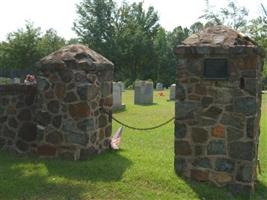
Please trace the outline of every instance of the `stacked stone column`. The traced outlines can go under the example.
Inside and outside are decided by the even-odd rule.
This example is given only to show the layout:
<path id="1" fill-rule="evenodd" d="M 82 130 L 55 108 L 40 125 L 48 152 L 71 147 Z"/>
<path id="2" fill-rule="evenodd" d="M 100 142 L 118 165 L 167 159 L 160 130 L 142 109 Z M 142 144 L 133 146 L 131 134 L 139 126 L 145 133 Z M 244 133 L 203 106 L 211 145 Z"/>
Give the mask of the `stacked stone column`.
<path id="1" fill-rule="evenodd" d="M 180 45 L 175 50 L 177 57 L 176 103 L 175 140 L 175 169 L 178 174 L 201 181 L 209 181 L 214 183 L 218 186 L 228 186 L 236 192 L 245 191 L 253 191 L 256 176 L 258 153 L 258 147 L 261 98 L 261 74 L 263 66 L 263 57 L 262 50 L 258 47 L 253 45 L 249 46 L 230 46 L 226 47 L 207 45 Z M 205 78 L 203 74 L 205 59 L 217 58 L 226 59 L 229 71 L 229 77 L 222 80 L 218 79 L 211 80 Z"/>
<path id="2" fill-rule="evenodd" d="M 37 82 L 38 98 L 37 102 L 38 106 L 36 111 L 37 129 L 38 144 L 36 148 L 36 153 L 41 156 L 58 156 L 69 159 L 83 159 L 91 155 L 96 154 L 101 152 L 109 147 L 111 131 L 112 88 L 113 70 L 113 64 L 103 57 L 91 50 L 81 45 L 71 45 L 60 50 L 42 59 L 39 65 L 40 71 Z M 102 107 L 106 112 L 102 112 Z"/>

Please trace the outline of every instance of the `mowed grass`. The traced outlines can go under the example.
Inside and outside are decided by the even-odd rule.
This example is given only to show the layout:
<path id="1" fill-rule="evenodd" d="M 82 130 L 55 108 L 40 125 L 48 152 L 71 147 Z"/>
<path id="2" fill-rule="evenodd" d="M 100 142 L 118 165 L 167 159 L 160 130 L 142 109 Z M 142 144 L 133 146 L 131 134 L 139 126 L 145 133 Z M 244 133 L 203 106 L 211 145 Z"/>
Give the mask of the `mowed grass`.
<path id="1" fill-rule="evenodd" d="M 0 199 L 23 199 L 27 200 L 36 199 L 126 199 L 154 199 L 195 200 L 219 200 L 244 199 L 244 196 L 234 196 L 226 189 L 215 188 L 212 184 L 200 183 L 193 181 L 186 180 L 176 176 L 173 165 L 174 151 L 174 127 L 172 122 L 167 125 L 152 131 L 135 131 L 125 128 L 123 132 L 121 150 L 116 152 L 109 151 L 86 161 L 67 161 L 51 159 L 37 159 L 1 152 L 0 155 Z M 116 118 L 133 126 L 140 127 L 148 127 L 156 125 L 169 119 L 174 115 L 174 101 L 168 101 L 168 92 L 164 90 L 165 96 L 159 96 L 155 91 L 154 100 L 155 104 L 147 106 L 139 106 L 133 104 L 133 91 L 129 90 L 123 94 L 123 101 L 126 105 L 126 111 L 113 114 Z M 251 199 L 256 199 L 263 200 L 267 199 L 267 118 L 266 114 L 267 110 L 267 95 L 263 95 L 260 147 L 259 153 L 263 173 L 259 177 L 255 194 Z M 120 125 L 113 121 L 113 133 Z"/>

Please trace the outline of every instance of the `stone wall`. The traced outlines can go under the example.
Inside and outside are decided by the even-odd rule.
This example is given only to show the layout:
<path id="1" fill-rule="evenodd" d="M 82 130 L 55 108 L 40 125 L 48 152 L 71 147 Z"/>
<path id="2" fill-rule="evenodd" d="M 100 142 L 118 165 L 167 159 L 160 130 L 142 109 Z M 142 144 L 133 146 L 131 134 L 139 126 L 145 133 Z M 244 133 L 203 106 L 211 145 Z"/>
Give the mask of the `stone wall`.
<path id="1" fill-rule="evenodd" d="M 200 46 L 196 46 L 180 45 L 176 50 L 178 64 L 177 69 L 176 96 L 175 147 L 175 169 L 177 173 L 201 181 L 210 181 L 214 183 L 218 186 L 230 185 L 234 191 L 244 190 L 249 191 L 253 190 L 256 177 L 256 169 L 257 163 L 258 147 L 261 98 L 261 75 L 263 64 L 263 57 L 261 49 L 256 46 L 234 46 L 230 47 Z M 203 75 L 204 60 L 208 58 L 222 58 L 227 60 L 229 71 L 229 77 L 223 80 L 217 79 L 212 80 L 206 79 Z"/>
<path id="2" fill-rule="evenodd" d="M 31 148 L 35 147 L 36 143 L 36 124 L 34 123 L 36 103 L 36 85 L 11 84 L 13 85 L 1 85 L 0 88 L 0 149 L 3 149 L 19 153 L 23 153 L 30 152 Z"/>
<path id="3" fill-rule="evenodd" d="M 3 102 L 1 107 L 1 126 L 0 147 L 12 149 L 19 153 L 25 152 L 35 154 L 42 157 L 60 157 L 73 160 L 84 159 L 93 154 L 97 154 L 109 148 L 111 132 L 112 96 L 113 64 L 102 56 L 82 45 L 70 45 L 59 50 L 44 58 L 39 62 L 38 67 L 37 86 L 15 85 L 0 86 L 0 101 Z"/>

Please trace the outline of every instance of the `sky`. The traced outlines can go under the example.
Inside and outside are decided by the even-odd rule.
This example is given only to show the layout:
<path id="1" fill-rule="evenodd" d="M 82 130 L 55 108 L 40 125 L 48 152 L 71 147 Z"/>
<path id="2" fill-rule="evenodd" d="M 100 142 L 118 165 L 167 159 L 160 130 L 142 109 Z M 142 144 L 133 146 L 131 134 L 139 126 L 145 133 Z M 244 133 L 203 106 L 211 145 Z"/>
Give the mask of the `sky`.
<path id="1" fill-rule="evenodd" d="M 72 29 L 74 20 L 77 19 L 76 5 L 83 0 L 0 0 L 0 42 L 6 39 L 7 34 L 25 26 L 26 20 L 33 22 L 35 27 L 41 27 L 43 32 L 48 29 L 51 28 L 55 29 L 59 35 L 67 39 L 73 38 L 77 37 L 75 33 Z M 129 3 L 134 2 L 144 1 L 144 7 L 153 6 L 160 16 L 160 24 L 166 29 L 170 31 L 177 26 L 188 27 L 198 20 L 199 16 L 203 15 L 203 11 L 206 5 L 205 0 L 128 0 Z M 260 3 L 262 3 L 267 6 L 267 0 L 236 0 L 238 6 L 244 6 L 249 10 L 250 16 L 252 18 L 256 16 L 261 12 Z M 227 0 L 209 0 L 211 4 L 218 8 L 223 7 L 227 5 Z M 120 4 L 123 0 L 114 0 Z"/>

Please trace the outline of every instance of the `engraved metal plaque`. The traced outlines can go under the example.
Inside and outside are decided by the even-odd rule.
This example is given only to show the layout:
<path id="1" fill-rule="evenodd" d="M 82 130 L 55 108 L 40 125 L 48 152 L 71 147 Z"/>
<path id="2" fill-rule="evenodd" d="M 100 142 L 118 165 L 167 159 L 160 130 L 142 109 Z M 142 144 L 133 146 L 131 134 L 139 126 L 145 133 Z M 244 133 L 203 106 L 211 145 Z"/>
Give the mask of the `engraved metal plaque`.
<path id="1" fill-rule="evenodd" d="M 228 62 L 227 59 L 219 58 L 213 59 L 205 59 L 204 64 L 204 78 L 209 79 L 227 79 L 229 76 L 228 66 Z"/>

